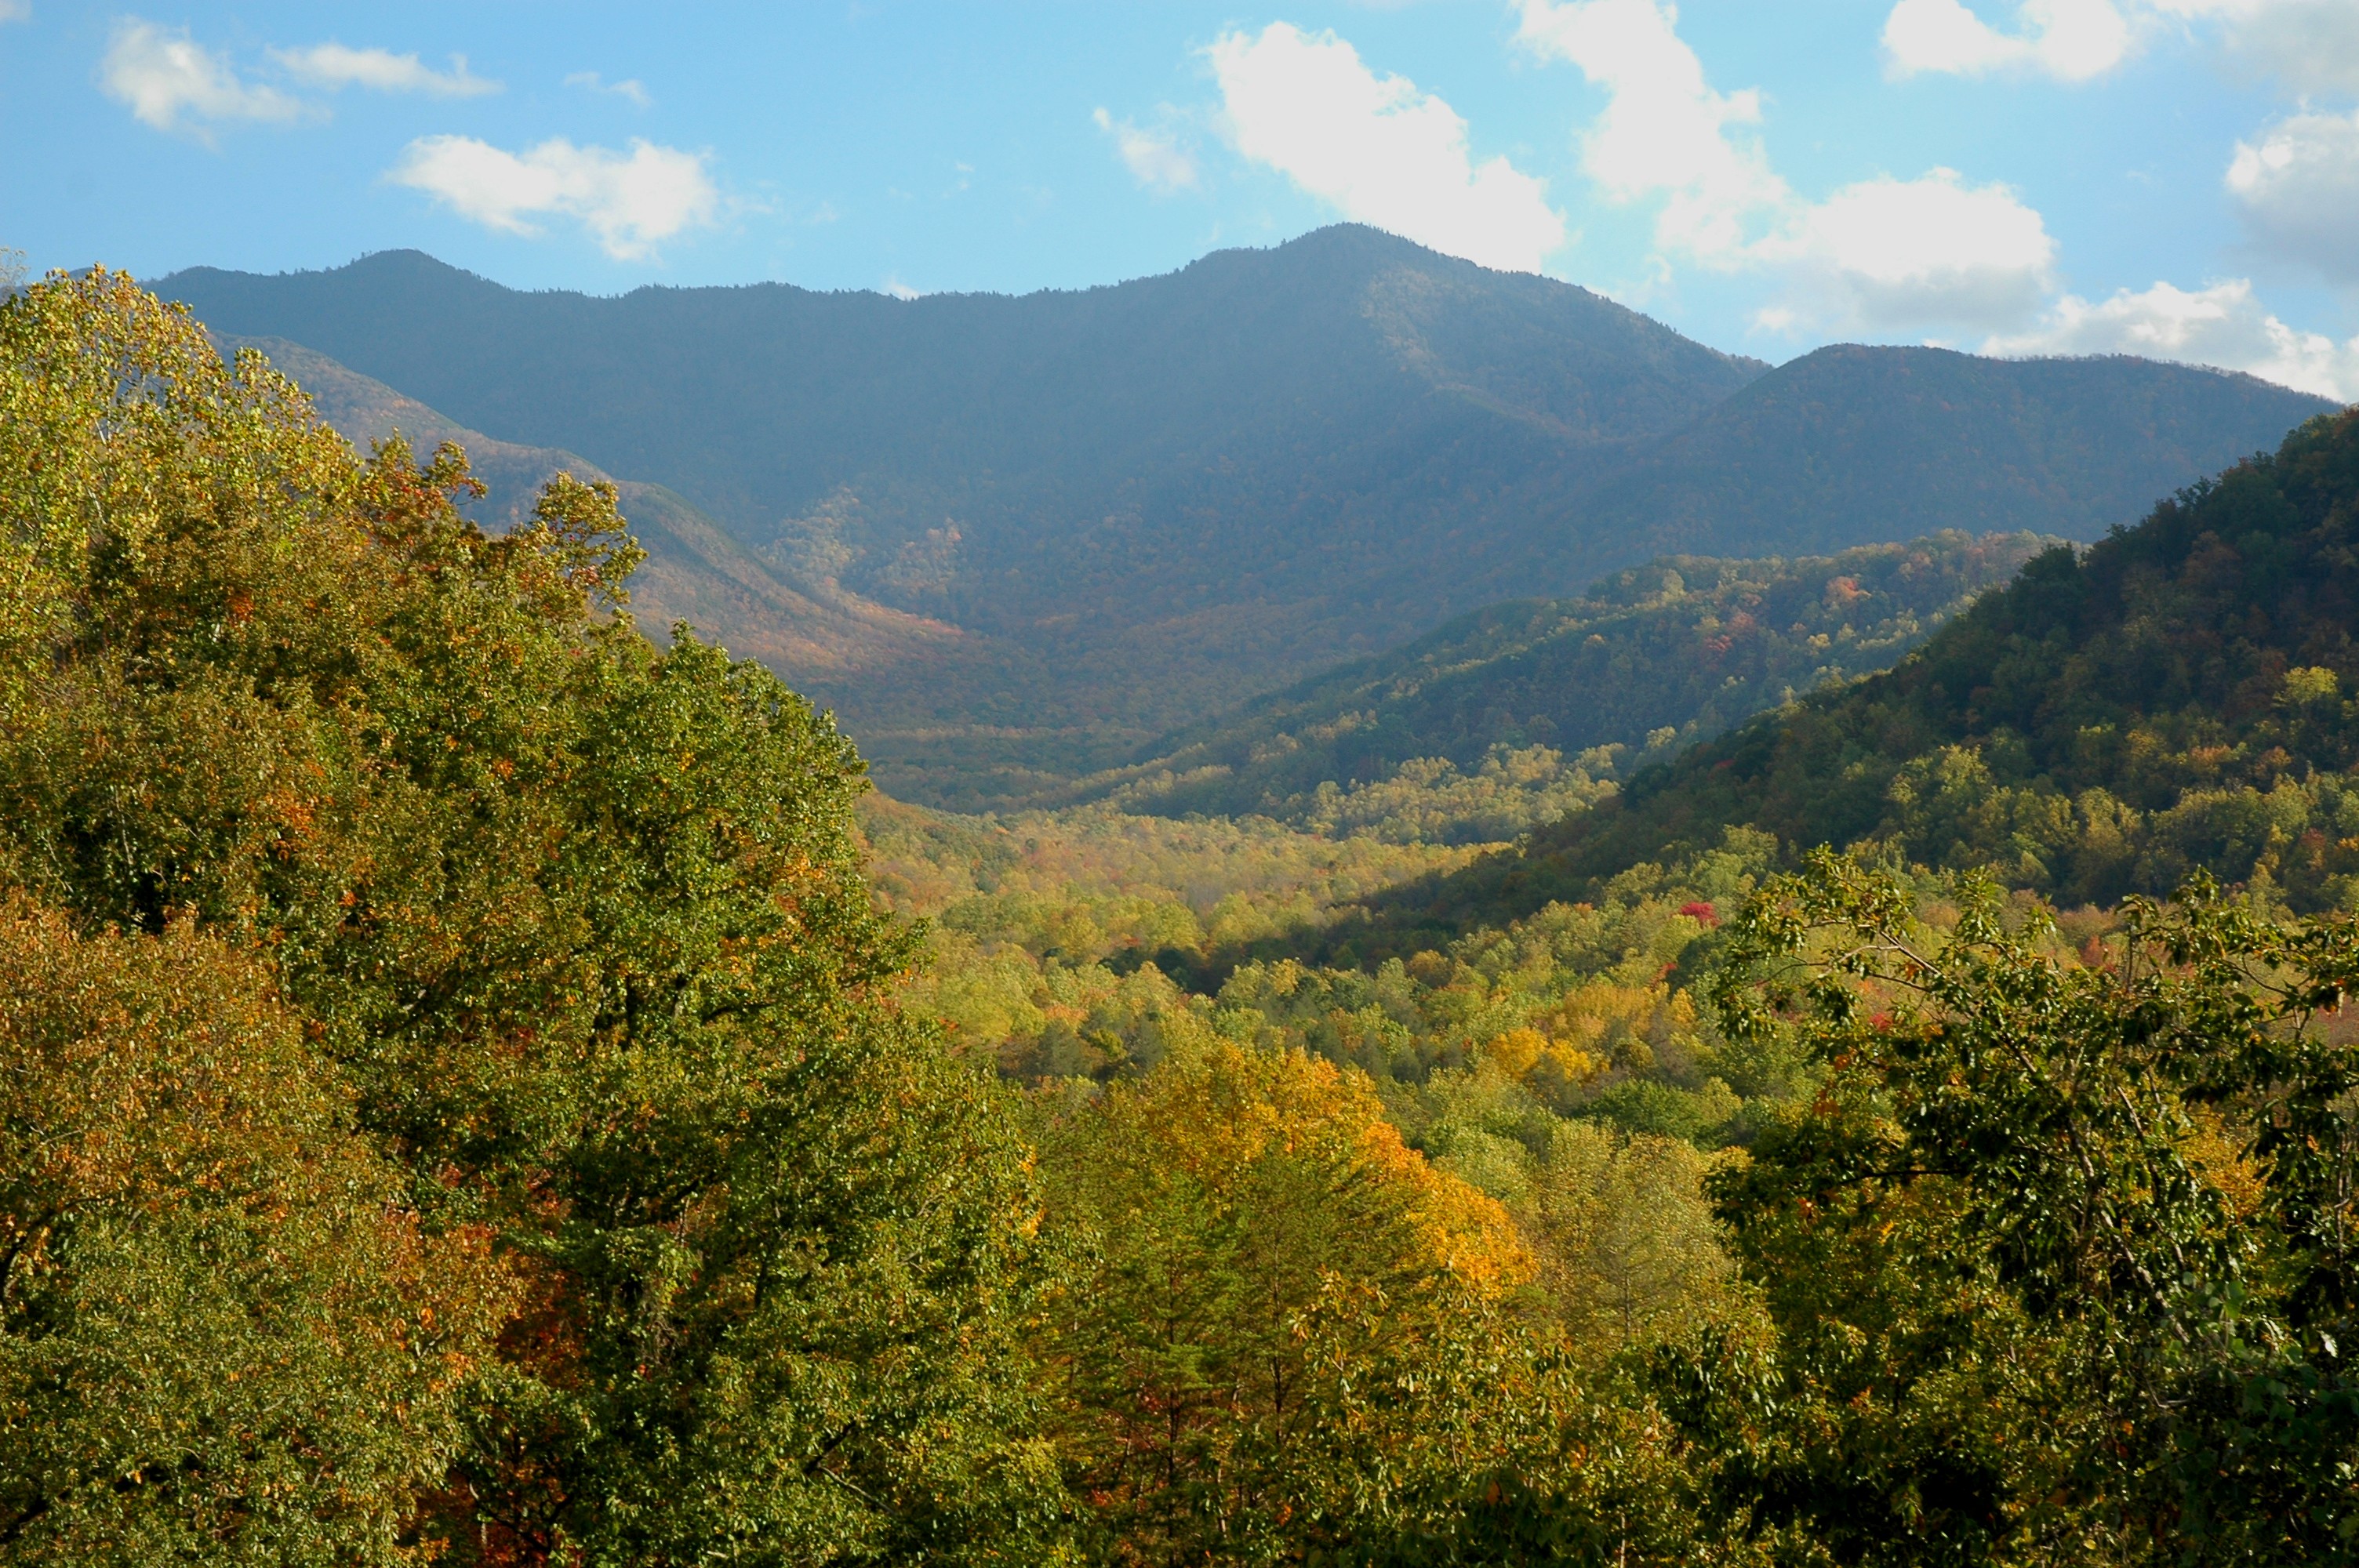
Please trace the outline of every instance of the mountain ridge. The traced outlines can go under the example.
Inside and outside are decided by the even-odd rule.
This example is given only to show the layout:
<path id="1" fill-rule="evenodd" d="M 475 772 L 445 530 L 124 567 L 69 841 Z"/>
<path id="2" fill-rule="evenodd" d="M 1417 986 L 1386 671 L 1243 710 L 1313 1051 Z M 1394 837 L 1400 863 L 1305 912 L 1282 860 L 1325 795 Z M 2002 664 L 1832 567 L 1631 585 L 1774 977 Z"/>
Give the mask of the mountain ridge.
<path id="1" fill-rule="evenodd" d="M 1085 290 L 901 299 L 765 284 L 722 289 L 644 288 L 609 298 L 516 292 L 411 253 L 386 253 L 339 270 L 269 277 L 198 270 L 158 280 L 220 332 L 290 340 L 503 441 L 558 450 L 679 494 L 777 583 L 816 604 L 855 601 L 959 632 L 864 664 L 799 660 L 762 617 L 708 628 L 836 708 L 892 789 L 940 806 L 992 806 L 1129 760 L 1157 737 L 1501 599 L 1569 595 L 1653 556 L 1819 554 L 1951 528 L 2090 536 L 2187 480 L 2274 441 L 2324 402 L 2245 379 L 2141 362 L 1990 362 L 1916 350 L 1829 350 L 1777 368 L 1712 349 L 1572 284 L 1484 269 L 1348 224 L 1268 249 L 1217 251 L 1172 274 Z M 1933 392 L 1895 402 L 1895 378 Z"/>
<path id="2" fill-rule="evenodd" d="M 1161 816 L 1266 816 L 1297 823 L 1349 813 L 1355 798 L 1410 766 L 1444 763 L 1462 775 L 1511 764 L 1531 786 L 1554 786 L 1569 762 L 1600 779 L 1621 775 L 1813 688 L 1883 669 L 2054 540 L 2029 535 L 1973 536 L 1950 533 L 1817 557 L 1739 559 L 1669 556 L 1614 576 L 1567 600 L 1506 601 L 1460 617 L 1405 645 L 1252 700 L 1230 717 L 1166 739 L 1154 759 L 1076 788 L 1079 798 L 1115 798 L 1126 810 Z"/>
<path id="3" fill-rule="evenodd" d="M 287 339 L 211 334 L 224 353 L 255 349 L 301 385 L 320 417 L 362 450 L 398 437 L 421 458 L 446 442 L 459 446 L 487 493 L 462 509 L 485 526 L 504 531 L 527 518 L 540 490 L 557 472 L 615 485 L 628 525 L 649 557 L 631 579 L 632 611 L 658 633 L 678 622 L 712 631 L 725 626 L 741 654 L 812 670 L 850 670 L 921 655 L 927 645 L 957 640 L 957 629 L 844 595 L 809 594 L 738 546 L 714 521 L 667 487 L 614 476 L 573 452 L 499 440 L 468 427 L 419 401 Z"/>

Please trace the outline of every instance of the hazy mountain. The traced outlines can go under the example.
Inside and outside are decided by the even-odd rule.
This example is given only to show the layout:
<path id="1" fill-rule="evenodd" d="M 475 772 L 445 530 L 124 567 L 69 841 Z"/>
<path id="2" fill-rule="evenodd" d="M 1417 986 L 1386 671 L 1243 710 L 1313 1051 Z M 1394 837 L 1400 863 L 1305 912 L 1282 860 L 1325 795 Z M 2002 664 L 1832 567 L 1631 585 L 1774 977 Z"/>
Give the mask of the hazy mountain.
<path id="1" fill-rule="evenodd" d="M 616 478 L 573 452 L 495 440 L 314 351 L 282 339 L 214 334 L 223 350 L 256 349 L 303 386 L 321 417 L 363 450 L 398 435 L 421 460 L 444 441 L 461 446 L 487 493 L 465 510 L 487 527 L 506 528 L 527 516 L 544 484 L 558 471 L 615 483 L 630 528 L 649 555 L 630 583 L 632 612 L 650 633 L 660 635 L 676 622 L 727 630 L 733 648 L 781 667 L 821 676 L 840 675 L 928 654 L 958 640 L 956 629 L 842 595 L 807 595 L 752 557 L 709 516 L 665 486 Z"/>
<path id="2" fill-rule="evenodd" d="M 1835 345 L 1801 357 L 1763 376 L 1575 498 L 1562 518 L 1564 537 L 1602 534 L 1632 541 L 1632 547 L 1751 555 L 1771 541 L 1778 550 L 1827 550 L 1951 529 L 1980 532 L 2004 524 L 2084 541 L 2140 516 L 2160 497 L 2255 450 L 2274 449 L 2287 430 L 2332 404 L 2242 374 L 2125 357 L 2001 361 L 1936 349 Z"/>
<path id="3" fill-rule="evenodd" d="M 1270 250 L 1218 252 L 1175 274 L 1084 291 L 900 299 L 785 287 L 640 290 L 614 298 L 513 291 L 408 252 L 380 254 L 330 272 L 263 276 L 196 269 L 158 282 L 220 331 L 290 339 L 501 440 L 567 451 L 684 498 L 781 587 L 812 603 L 900 611 L 935 631 L 872 640 L 859 661 L 800 663 L 756 596 L 712 619 L 708 628 L 838 707 L 894 788 L 944 804 L 984 805 L 1136 757 L 1158 736 L 1344 658 L 1375 653 L 1498 598 L 1572 593 L 1603 574 L 1673 550 L 1760 556 L 1909 536 L 1940 526 L 2091 535 L 2199 473 L 2275 439 L 2321 402 L 2247 379 L 2169 366 L 2003 364 L 1919 351 L 1833 350 L 1769 374 L 1581 288 L 1537 276 L 1493 273 L 1368 229 L 1343 225 Z"/>

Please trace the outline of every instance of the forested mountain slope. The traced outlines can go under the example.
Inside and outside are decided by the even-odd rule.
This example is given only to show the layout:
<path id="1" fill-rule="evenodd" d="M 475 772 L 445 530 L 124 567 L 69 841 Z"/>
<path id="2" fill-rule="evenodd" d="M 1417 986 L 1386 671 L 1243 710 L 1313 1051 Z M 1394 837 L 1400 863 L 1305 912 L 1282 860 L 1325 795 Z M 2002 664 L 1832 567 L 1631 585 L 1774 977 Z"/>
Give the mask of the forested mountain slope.
<path id="1" fill-rule="evenodd" d="M 1995 867 L 2007 881 L 2073 904 L 2169 890 L 2197 867 L 2229 880 L 2260 879 L 2302 908 L 2350 903 L 2359 890 L 2359 409 L 2310 421 L 2283 444 L 2162 503 L 2138 526 L 2116 531 L 2081 555 L 2060 548 L 2040 556 L 1889 673 L 1805 699 L 1640 776 L 1621 797 L 1438 885 L 1403 893 L 1387 916 L 1412 925 L 1491 922 L 1583 892 L 1632 863 L 1674 860 L 1744 826 L 1774 832 L 1788 849 L 1858 844 L 1924 865 Z"/>
<path id="2" fill-rule="evenodd" d="M 1498 598 L 1575 592 L 1601 575 L 1673 550 L 1751 556 L 1891 540 L 1945 526 L 2088 535 L 2190 478 L 2275 440 L 2320 402 L 2255 382 L 2176 367 L 2020 365 L 1864 349 L 1777 372 L 1765 402 L 1734 402 L 1768 367 L 1713 351 L 1593 293 L 1543 277 L 1495 273 L 1349 224 L 1265 251 L 1218 252 L 1175 274 L 1082 291 L 900 299 L 785 287 L 638 290 L 616 298 L 512 291 L 412 253 L 386 253 L 330 272 L 264 276 L 194 269 L 158 283 L 218 331 L 292 340 L 499 439 L 563 450 L 685 497 L 788 589 L 816 602 L 861 600 L 960 629 L 852 668 L 765 656 L 841 712 L 892 788 L 944 805 L 987 806 L 1133 758 L 1156 737 L 1343 658 L 1373 654 Z M 709 629 L 749 651 L 789 642 L 750 614 Z"/>
<path id="3" fill-rule="evenodd" d="M 513 292 L 408 252 L 377 255 L 334 272 L 269 278 L 195 271 L 159 284 L 218 330 L 292 339 L 500 438 L 562 449 L 679 492 L 808 588 L 833 586 L 983 633 L 994 645 L 887 685 L 827 691 L 870 736 L 880 727 L 1094 728 L 1132 746 L 1250 687 L 1405 637 L 1472 603 L 1434 564 L 1500 547 L 1521 517 L 1617 458 L 1624 442 L 1675 428 L 1767 367 L 1715 352 L 1593 294 L 1547 279 L 1490 273 L 1364 229 L 1343 227 L 1270 252 L 1220 252 L 1172 276 L 1081 292 L 901 299 L 766 285 L 736 289 L 642 289 L 617 299 Z"/>
<path id="4" fill-rule="evenodd" d="M 1939 349 L 1837 344 L 1807 354 L 1758 379 L 1581 495 L 1567 510 L 1565 530 L 1612 535 L 1657 550 L 1719 554 L 1821 551 L 1954 529 L 1980 532 L 2004 524 L 2085 541 L 2144 514 L 2158 498 L 2256 450 L 2272 449 L 2293 425 L 2330 406 L 2324 400 L 2238 374 L 2124 356 L 2004 362 Z"/>
<path id="5" fill-rule="evenodd" d="M 1462 617 L 1401 648 L 1324 674 L 1175 740 L 1153 762 L 1090 782 L 1085 794 L 1114 795 L 1132 809 L 1161 814 L 1265 815 L 1310 826 L 1359 827 L 1404 767 L 1423 775 L 1424 793 L 1454 776 L 1470 791 L 1494 774 L 1509 789 L 1577 762 L 1589 779 L 1612 775 L 1833 680 L 1884 669 L 2049 542 L 2029 534 L 1975 536 L 1951 533 L 1793 560 L 1669 557 L 1602 580 L 1579 599 L 1507 601 Z M 1471 837 L 1509 838 L 1529 823 L 1509 822 Z"/>

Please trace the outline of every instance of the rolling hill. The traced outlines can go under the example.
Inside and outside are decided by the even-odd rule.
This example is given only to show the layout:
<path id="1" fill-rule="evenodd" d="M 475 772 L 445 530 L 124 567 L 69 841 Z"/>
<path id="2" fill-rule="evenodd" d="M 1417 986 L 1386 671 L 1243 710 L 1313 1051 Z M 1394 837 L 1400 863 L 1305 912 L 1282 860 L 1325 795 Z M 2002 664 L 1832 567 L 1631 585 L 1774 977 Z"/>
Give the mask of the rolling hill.
<path id="1" fill-rule="evenodd" d="M 2359 892 L 2359 409 L 2309 421 L 2280 447 L 2189 489 L 2084 551 L 2049 550 L 1886 674 L 1803 698 L 1640 774 L 1618 796 L 1450 878 L 1393 894 L 1378 914 L 1379 946 L 1415 945 L 1433 933 L 1513 919 L 1552 901 L 1591 897 L 1606 880 L 1640 862 L 1666 863 L 1718 844 L 1732 827 L 1771 832 L 1789 854 L 1821 842 L 1938 868 L 1991 867 L 2003 881 L 2074 904 L 2169 892 L 2199 866 L 2229 881 L 2255 881 L 2299 908 L 2348 907 Z"/>
<path id="2" fill-rule="evenodd" d="M 842 638 L 781 631 L 760 595 L 709 602 L 706 628 L 836 707 L 893 789 L 947 806 L 994 805 L 1141 757 L 1158 737 L 1343 659 L 1369 655 L 1500 598 L 1563 594 L 1660 553 L 1819 553 L 1949 527 L 2089 536 L 2176 485 L 2276 439 L 2321 402 L 2243 377 L 2127 361 L 2015 364 L 1912 350 L 1833 350 L 1777 370 L 1707 348 L 1595 294 L 1544 277 L 1493 273 L 1363 227 L 1337 226 L 1268 251 L 1220 251 L 1172 275 L 1082 291 L 903 299 L 789 287 L 643 288 L 615 298 L 513 291 L 411 253 L 385 253 L 329 272 L 265 276 L 195 269 L 157 282 L 221 333 L 288 340 L 504 442 L 568 452 L 680 497 L 792 595 L 942 630 L 869 638 L 861 659 L 804 660 L 792 648 Z"/>
<path id="3" fill-rule="evenodd" d="M 1458 618 L 1412 643 L 1254 701 L 1230 718 L 1174 737 L 1154 761 L 1083 783 L 1082 795 L 1112 795 L 1130 809 L 1161 815 L 1262 815 L 1300 823 L 1334 811 L 1333 790 L 1383 784 L 1406 765 L 1440 761 L 1470 774 L 1501 752 L 1538 748 L 1564 756 L 1614 747 L 1589 765 L 1602 775 L 1658 757 L 1830 682 L 1883 670 L 2052 541 L 2027 534 L 1978 536 L 1946 532 L 1905 544 L 1859 546 L 1830 557 L 1753 559 L 1668 557 L 1603 580 L 1578 599 L 1508 601 Z"/>

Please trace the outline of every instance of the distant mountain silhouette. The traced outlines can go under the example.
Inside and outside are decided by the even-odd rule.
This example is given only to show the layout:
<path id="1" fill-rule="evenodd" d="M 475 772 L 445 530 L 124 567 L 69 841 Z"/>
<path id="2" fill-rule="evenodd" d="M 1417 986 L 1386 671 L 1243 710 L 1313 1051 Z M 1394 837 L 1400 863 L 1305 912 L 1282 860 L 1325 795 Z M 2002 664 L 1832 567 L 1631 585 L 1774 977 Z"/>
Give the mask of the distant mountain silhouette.
<path id="1" fill-rule="evenodd" d="M 1764 375 L 1582 494 L 1565 510 L 1566 536 L 1604 533 L 1657 549 L 1754 555 L 1763 549 L 1828 550 L 1951 529 L 1984 530 L 2004 523 L 2084 541 L 2140 516 L 2159 497 L 2254 450 L 2273 449 L 2287 429 L 2332 404 L 2242 374 L 2125 357 L 2001 361 L 1936 349 L 1842 344 L 1821 349 Z"/>
<path id="2" fill-rule="evenodd" d="M 665 488 L 717 522 L 741 553 L 804 600 L 889 610 L 956 634 L 878 640 L 860 660 L 805 663 L 752 600 L 705 627 L 837 707 L 892 787 L 939 804 L 984 805 L 1135 757 L 1157 737 L 1341 659 L 1372 654 L 1497 598 L 1571 593 L 1608 572 L 1678 550 L 1738 555 L 1823 551 L 1951 527 L 2092 535 L 2178 485 L 2277 438 L 2324 403 L 2244 377 L 2127 361 L 2006 363 L 1917 350 L 1829 350 L 1780 370 L 1715 351 L 1589 291 L 1538 276 L 1495 273 L 1361 226 L 1336 226 L 1270 250 L 1218 252 L 1175 274 L 1083 291 L 899 299 L 785 287 L 637 290 L 617 298 L 513 291 L 407 251 L 327 272 L 266 276 L 193 269 L 156 283 L 221 332 L 288 339 L 505 441 L 577 453 L 606 471 Z"/>

